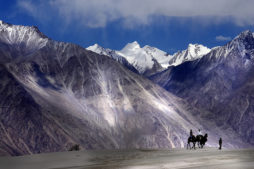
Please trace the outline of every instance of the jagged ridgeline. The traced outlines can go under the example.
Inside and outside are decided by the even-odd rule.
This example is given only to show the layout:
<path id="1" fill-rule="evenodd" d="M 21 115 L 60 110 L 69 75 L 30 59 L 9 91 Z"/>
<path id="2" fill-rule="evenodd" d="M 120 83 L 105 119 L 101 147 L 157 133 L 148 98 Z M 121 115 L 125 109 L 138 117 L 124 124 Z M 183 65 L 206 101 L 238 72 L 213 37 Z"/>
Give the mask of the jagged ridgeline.
<path id="1" fill-rule="evenodd" d="M 106 149 L 149 148 L 156 149 L 182 147 L 186 144 L 190 129 L 196 132 L 199 127 L 209 133 L 208 145 L 212 146 L 217 145 L 217 135 L 224 135 L 225 146 L 232 147 L 250 146 L 229 126 L 220 129 L 213 119 L 208 122 L 204 118 L 195 115 L 203 113 L 181 98 L 169 92 L 137 73 L 133 68 L 132 72 L 124 65 L 107 56 L 98 54 L 87 50 L 77 45 L 55 41 L 48 38 L 35 27 L 21 26 L 8 24 L 1 21 L 0 27 L 0 149 L 1 155 L 20 155 L 45 152 L 66 151 L 78 144 L 80 149 Z"/>
<path id="2" fill-rule="evenodd" d="M 196 44 L 189 44 L 187 49 L 182 51 L 178 51 L 178 52 L 172 55 L 157 48 L 146 45 L 142 49 L 136 40 L 132 43 L 128 43 L 122 50 L 118 51 L 104 48 L 96 44 L 87 48 L 87 49 L 100 54 L 106 55 L 114 59 L 122 64 L 129 69 L 133 71 L 135 68 L 138 73 L 143 75 L 147 77 L 151 76 L 166 69 L 171 66 L 176 66 L 181 64 L 187 61 L 190 61 L 198 59 L 210 52 L 210 49 L 202 45 Z"/>

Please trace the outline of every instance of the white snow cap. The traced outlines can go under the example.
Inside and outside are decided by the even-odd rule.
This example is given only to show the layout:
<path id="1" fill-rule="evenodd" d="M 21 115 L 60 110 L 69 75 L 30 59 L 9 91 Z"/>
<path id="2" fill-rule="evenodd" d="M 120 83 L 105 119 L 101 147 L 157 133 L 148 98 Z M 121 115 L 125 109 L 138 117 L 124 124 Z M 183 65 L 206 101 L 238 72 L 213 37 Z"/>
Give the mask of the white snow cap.
<path id="1" fill-rule="evenodd" d="M 140 49 L 140 46 L 138 42 L 137 41 L 133 41 L 135 42 L 129 43 L 121 50 L 123 53 L 131 51 L 138 49 Z"/>
<path id="2" fill-rule="evenodd" d="M 152 68 L 154 63 L 151 57 L 147 55 L 145 51 L 141 48 L 137 41 L 133 41 L 135 42 L 129 43 L 120 51 L 117 51 L 118 54 L 126 58 L 128 62 L 134 66 L 140 73 L 144 73 L 147 69 L 151 69 Z"/>
<path id="3" fill-rule="evenodd" d="M 143 73 L 148 69 L 152 69 L 155 63 L 155 59 L 165 70 L 169 65 L 168 63 L 169 61 L 171 56 L 167 55 L 167 53 L 163 51 L 153 47 L 151 47 L 147 45 L 142 48 L 141 49 L 140 44 L 136 41 L 134 41 L 134 42 L 126 44 L 124 48 L 122 50 L 118 51 L 113 50 L 109 49 L 106 49 L 102 47 L 97 44 L 90 46 L 87 49 L 99 54 L 110 55 L 114 58 L 118 60 L 120 58 L 124 58 L 142 74 Z"/>
<path id="4" fill-rule="evenodd" d="M 155 59 L 156 59 L 159 64 L 164 68 L 167 68 L 169 65 L 169 61 L 172 57 L 172 56 L 161 50 L 157 48 L 146 45 L 146 46 L 143 47 L 143 49 Z"/>
<path id="5" fill-rule="evenodd" d="M 140 73 L 144 73 L 147 69 L 152 69 L 155 63 L 154 59 L 155 60 L 164 68 L 166 68 L 170 65 L 168 63 L 170 59 L 170 56 L 165 52 L 156 48 L 148 46 L 147 45 L 142 48 L 140 46 L 138 42 L 137 41 L 133 41 L 135 42 L 129 43 L 120 51 L 117 51 L 118 54 L 126 58 L 130 64 L 132 64 Z"/>
<path id="6" fill-rule="evenodd" d="M 190 53 L 193 57 L 200 57 L 210 52 L 211 49 L 208 48 L 202 45 L 198 44 L 189 44 L 188 49 Z"/>
<path id="7" fill-rule="evenodd" d="M 94 49 L 98 49 L 96 48 L 100 47 L 97 43 L 93 45 L 88 47 L 89 48 Z"/>
<path id="8" fill-rule="evenodd" d="M 103 50 L 104 48 L 100 46 L 99 46 L 97 43 L 93 45 L 88 47 L 87 49 L 86 47 L 86 49 L 94 52 L 99 54 L 103 53 Z"/>
<path id="9" fill-rule="evenodd" d="M 86 48 L 86 49 L 94 52 L 98 54 L 103 55 L 109 56 L 109 57 L 114 59 L 120 62 L 121 63 L 125 61 L 123 60 L 127 60 L 124 57 L 116 53 L 116 51 L 111 49 L 104 48 L 97 44 L 95 44 L 93 45 Z"/>
<path id="10" fill-rule="evenodd" d="M 118 51 L 111 50 L 114 54 L 114 58 L 119 57 L 123 57 L 132 65 L 142 74 L 143 73 L 148 69 L 152 69 L 156 61 L 160 64 L 163 69 L 165 69 L 169 67 L 170 66 L 176 66 L 181 64 L 187 61 L 190 61 L 195 60 L 200 58 L 211 51 L 212 50 L 202 45 L 196 44 L 189 44 L 187 49 L 176 53 L 174 55 L 170 55 L 163 51 L 157 48 L 153 47 L 147 45 L 141 48 L 139 43 L 136 41 L 127 44 L 122 50 Z M 108 55 L 112 55 L 112 52 L 110 54 L 109 51 L 110 49 L 106 49 L 102 47 L 97 44 L 94 44 L 94 45 L 87 48 L 87 49 L 97 53 L 100 54 Z"/>
<path id="11" fill-rule="evenodd" d="M 172 58 L 169 63 L 170 65 L 175 66 L 179 65 L 187 61 L 191 61 L 202 58 L 202 57 L 207 54 L 212 50 L 202 45 L 198 44 L 189 44 L 187 49 L 182 51 L 180 51 L 174 54 Z"/>

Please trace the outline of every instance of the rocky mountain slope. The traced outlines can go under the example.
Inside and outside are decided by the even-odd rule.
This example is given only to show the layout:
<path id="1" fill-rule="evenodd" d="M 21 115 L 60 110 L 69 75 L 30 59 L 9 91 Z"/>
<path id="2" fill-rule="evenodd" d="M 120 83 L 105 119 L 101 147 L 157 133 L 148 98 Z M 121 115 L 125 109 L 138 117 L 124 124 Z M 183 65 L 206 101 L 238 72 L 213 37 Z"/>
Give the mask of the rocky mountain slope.
<path id="1" fill-rule="evenodd" d="M 82 149 L 103 149 L 150 148 L 154 149 L 184 147 L 190 130 L 196 131 L 200 128 L 209 134 L 208 146 L 217 146 L 218 136 L 223 136 L 225 143 L 225 147 L 246 147 L 245 141 L 227 125 L 222 128 L 217 126 L 213 120 L 208 121 L 196 115 L 203 113 L 182 99 L 172 94 L 140 75 L 131 71 L 113 59 L 87 50 L 77 45 L 55 41 L 48 38 L 35 27 L 19 26 L 0 22 L 0 139 L 0 155 L 20 155 L 45 152 L 65 151 L 75 144 L 79 144 Z"/>
<path id="2" fill-rule="evenodd" d="M 183 100 L 175 96 L 141 76 L 129 70 L 108 56 L 100 55 L 73 44 L 53 41 L 45 36 L 35 27 L 20 26 L 8 24 L 1 21 L 0 26 L 0 136 L 0 155 L 20 155 L 44 152 L 65 151 L 75 144 L 79 144 L 82 149 L 114 149 L 137 148 L 171 148 L 184 146 L 190 129 L 196 130 L 200 127 L 209 133 L 209 145 L 216 145 L 218 134 L 225 135 L 226 139 L 231 140 L 227 143 L 227 147 L 236 147 L 238 141 L 242 147 L 244 145 L 241 139 L 233 140 L 229 138 L 238 136 L 215 128 L 209 129 L 211 124 L 204 123 L 190 113 L 198 111 Z"/>
<path id="3" fill-rule="evenodd" d="M 253 125 L 254 121 L 254 112 L 253 108 L 254 102 L 254 78 L 253 74 L 254 68 L 254 37 L 252 31 L 245 31 L 224 46 L 215 48 L 209 53 L 198 60 L 187 62 L 178 66 L 170 68 L 167 70 L 152 77 L 151 79 L 169 91 L 184 99 L 193 106 L 197 107 L 203 113 L 199 115 L 202 116 L 208 120 L 213 118 L 217 125 L 225 129 L 227 124 L 236 132 L 241 135 L 243 139 L 252 144 L 254 144 L 254 129 Z"/>

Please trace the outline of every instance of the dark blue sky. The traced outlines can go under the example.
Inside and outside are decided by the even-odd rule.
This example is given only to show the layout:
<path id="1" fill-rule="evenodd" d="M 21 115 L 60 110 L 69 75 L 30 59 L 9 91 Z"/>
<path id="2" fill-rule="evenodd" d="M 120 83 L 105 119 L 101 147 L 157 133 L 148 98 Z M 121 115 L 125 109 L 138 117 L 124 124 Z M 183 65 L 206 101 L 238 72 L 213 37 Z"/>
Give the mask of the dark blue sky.
<path id="1" fill-rule="evenodd" d="M 114 49 L 121 49 L 127 42 L 138 41 L 141 46 L 147 45 L 154 46 L 167 52 L 172 53 L 186 48 L 189 43 L 199 43 L 209 47 L 224 45 L 229 37 L 233 38 L 241 32 L 248 29 L 254 32 L 254 27 L 252 22 L 245 21 L 239 25 L 241 17 L 235 16 L 239 20 L 233 18 L 224 16 L 208 17 L 204 14 L 200 12 L 199 16 L 192 17 L 184 16 L 171 16 L 172 14 L 165 14 L 161 15 L 156 13 L 152 15 L 144 12 L 140 15 L 128 14 L 133 18 L 130 22 L 126 22 L 126 13 L 121 14 L 117 13 L 123 17 L 112 16 L 111 8 L 107 9 L 110 11 L 102 11 L 102 15 L 94 16 L 92 11 L 90 16 L 86 13 L 87 7 L 75 8 L 67 3 L 61 3 L 56 0 L 50 1 L 35 0 L 35 1 L 24 0 L 20 1 L 12 0 L 0 0 L 0 19 L 8 23 L 26 25 L 36 25 L 46 35 L 54 40 L 70 42 L 86 47 L 97 43 L 104 47 Z M 223 36 L 226 40 L 216 40 L 216 36 Z M 100 13 L 102 9 L 92 9 L 97 10 L 96 14 Z M 95 8 L 92 4 L 90 8 Z M 108 3 L 111 1 L 104 0 Z M 105 18 L 103 17 L 109 17 L 110 19 Z M 214 21 L 215 18 L 219 21 Z M 98 18 L 98 16 L 103 18 Z"/>

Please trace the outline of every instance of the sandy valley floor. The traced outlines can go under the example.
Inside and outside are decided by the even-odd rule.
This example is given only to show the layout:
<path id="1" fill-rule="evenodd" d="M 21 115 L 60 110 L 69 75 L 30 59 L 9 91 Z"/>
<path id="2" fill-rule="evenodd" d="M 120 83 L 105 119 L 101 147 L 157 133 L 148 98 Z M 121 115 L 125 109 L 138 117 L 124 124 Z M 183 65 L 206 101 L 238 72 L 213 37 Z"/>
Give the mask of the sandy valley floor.
<path id="1" fill-rule="evenodd" d="M 183 149 L 167 150 L 143 150 L 111 151 L 88 151 L 70 152 L 54 153 L 15 157 L 0 157 L 0 168 L 7 169 L 87 169 L 85 168 L 92 169 L 154 169 L 183 168 L 190 168 L 223 169 L 227 168 L 234 169 L 243 169 L 245 168 L 254 169 L 254 150 L 222 150 L 220 151 L 214 148 L 208 148 L 200 150 L 187 150 Z"/>

